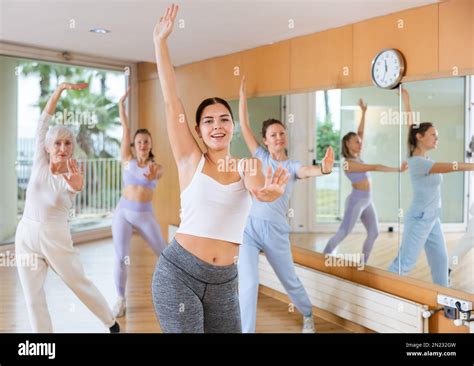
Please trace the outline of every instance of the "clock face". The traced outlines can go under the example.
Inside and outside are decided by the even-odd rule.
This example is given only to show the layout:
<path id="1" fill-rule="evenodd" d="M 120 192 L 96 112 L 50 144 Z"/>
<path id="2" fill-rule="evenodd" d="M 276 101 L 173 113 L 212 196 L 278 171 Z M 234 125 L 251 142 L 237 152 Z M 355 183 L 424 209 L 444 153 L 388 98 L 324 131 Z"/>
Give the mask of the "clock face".
<path id="1" fill-rule="evenodd" d="M 375 58 L 372 63 L 372 79 L 376 86 L 388 89 L 393 89 L 399 84 L 403 76 L 404 70 L 404 62 L 403 57 L 400 52 L 394 49 L 388 49 L 386 50 L 382 50 Z"/>

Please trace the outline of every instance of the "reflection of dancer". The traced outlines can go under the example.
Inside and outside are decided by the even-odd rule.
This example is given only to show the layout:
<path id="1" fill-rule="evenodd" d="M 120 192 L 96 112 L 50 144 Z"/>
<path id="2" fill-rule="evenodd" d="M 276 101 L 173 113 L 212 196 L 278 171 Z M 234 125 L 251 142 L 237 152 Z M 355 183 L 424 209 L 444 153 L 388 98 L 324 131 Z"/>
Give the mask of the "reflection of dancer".
<path id="1" fill-rule="evenodd" d="M 438 132 L 432 123 L 426 122 L 415 124 L 409 118 L 409 128 L 408 139 L 409 157 L 408 161 L 409 171 L 413 189 L 413 199 L 410 207 L 405 215 L 402 242 L 399 253 L 388 269 L 405 276 L 415 265 L 424 246 L 434 283 L 444 286 L 448 286 L 448 257 L 440 221 L 441 205 L 441 192 L 442 174 L 458 171 L 474 171 L 474 163 L 459 163 L 455 162 L 437 163 L 428 158 L 427 152 L 438 147 Z M 412 116 L 408 92 L 403 90 L 402 95 L 408 116 Z"/>
<path id="2" fill-rule="evenodd" d="M 251 203 L 249 191 L 258 199 L 264 201 L 273 201 L 283 194 L 288 178 L 284 169 L 279 167 L 273 176 L 269 170 L 265 179 L 261 172 L 261 165 L 256 159 L 240 160 L 230 156 L 230 146 L 234 125 L 231 109 L 225 100 L 218 98 L 210 98 L 203 101 L 196 111 L 196 131 L 208 150 L 204 155 L 193 137 L 186 120 L 184 109 L 178 95 L 174 71 L 171 62 L 166 40 L 172 30 L 178 7 L 173 5 L 160 20 L 153 31 L 159 78 L 166 107 L 167 128 L 173 153 L 178 169 L 181 194 L 181 223 L 174 239 L 159 257 L 152 284 L 154 306 L 163 332 L 241 332 L 241 326 L 237 288 L 237 267 L 235 263 Z"/>
<path id="3" fill-rule="evenodd" d="M 362 146 L 365 124 L 365 117 L 367 106 L 360 98 L 359 103 L 362 114 L 357 133 L 353 132 L 347 133 L 342 140 L 342 154 L 346 160 L 344 164 L 344 172 L 351 182 L 353 188 L 345 203 L 345 210 L 343 220 L 337 232 L 328 242 L 324 250 L 325 254 L 332 253 L 341 242 L 349 235 L 359 218 L 360 218 L 367 232 L 367 237 L 364 242 L 362 250 L 363 256 L 363 261 L 367 262 L 375 241 L 378 236 L 378 222 L 375 208 L 372 201 L 371 192 L 371 187 L 368 172 L 372 171 L 385 172 L 402 172 L 407 169 L 407 165 L 405 161 L 400 168 L 386 167 L 388 166 L 378 164 L 374 165 L 364 163 L 360 157 L 362 150 Z"/>
<path id="4" fill-rule="evenodd" d="M 116 255 L 115 266 L 115 282 L 118 298 L 113 310 L 116 317 L 124 316 L 126 310 L 125 291 L 131 239 L 133 229 L 137 230 L 150 246 L 157 257 L 166 245 L 162 236 L 160 228 L 153 214 L 152 205 L 152 196 L 158 180 L 163 175 L 163 167 L 155 163 L 152 151 L 152 141 L 150 132 L 146 129 L 137 130 L 131 143 L 128 121 L 124 104 L 129 92 L 128 89 L 126 93 L 119 101 L 119 107 L 120 117 L 123 129 L 123 136 L 121 144 L 121 158 L 123 166 L 123 193 L 114 215 L 112 230 Z M 135 148 L 136 158 L 132 155 L 131 144 Z"/>
<path id="5" fill-rule="evenodd" d="M 27 190 L 24 214 L 18 226 L 15 241 L 16 256 L 34 258 L 39 261 L 35 267 L 18 266 L 18 271 L 24 294 L 31 326 L 34 332 L 52 332 L 52 322 L 48 311 L 44 288 L 48 267 L 52 268 L 85 305 L 113 332 L 119 332 L 120 329 L 111 312 L 105 299 L 94 285 L 85 276 L 78 252 L 74 249 L 68 222 L 69 213 L 73 205 L 75 194 L 83 189 L 83 175 L 78 169 L 76 161 L 71 159 L 74 148 L 74 137 L 71 130 L 63 126 L 55 126 L 48 130 L 48 125 L 63 90 L 80 90 L 86 88 L 87 84 L 69 84 L 65 83 L 60 85 L 49 100 L 40 118 L 36 133 L 35 150 L 32 171 Z"/>
<path id="6" fill-rule="evenodd" d="M 314 333 L 314 323 L 312 315 L 312 305 L 304 288 L 296 274 L 290 248 L 289 234 L 290 228 L 287 221 L 288 205 L 293 186 L 298 178 L 306 178 L 319 176 L 331 173 L 334 159 L 333 149 L 329 147 L 323 160 L 323 168 L 316 166 L 304 166 L 298 161 L 288 159 L 285 152 L 287 145 L 286 129 L 280 121 L 272 119 L 263 122 L 262 130 L 263 141 L 267 149 L 260 146 L 249 125 L 245 85 L 245 77 L 241 83 L 239 116 L 242 133 L 248 148 L 253 156 L 261 160 L 264 169 L 270 165 L 275 170 L 278 164 L 283 164 L 290 174 L 290 179 L 283 196 L 274 202 L 261 202 L 254 200 L 245 228 L 243 244 L 240 249 L 238 266 L 239 270 L 239 297 L 243 332 L 255 332 L 258 291 L 258 264 L 259 252 L 263 250 L 268 260 L 287 292 L 292 302 L 304 317 L 303 333 Z"/>

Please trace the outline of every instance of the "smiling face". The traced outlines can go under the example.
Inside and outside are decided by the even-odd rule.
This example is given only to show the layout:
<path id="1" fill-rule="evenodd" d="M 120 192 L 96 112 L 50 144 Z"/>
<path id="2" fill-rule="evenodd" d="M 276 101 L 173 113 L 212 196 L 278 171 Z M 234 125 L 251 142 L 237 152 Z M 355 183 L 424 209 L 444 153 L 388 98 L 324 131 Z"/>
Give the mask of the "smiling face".
<path id="1" fill-rule="evenodd" d="M 150 135 L 146 133 L 137 133 L 134 139 L 134 147 L 138 158 L 145 160 L 148 159 L 150 152 L 152 148 L 152 140 Z"/>
<path id="2" fill-rule="evenodd" d="M 71 131 L 67 127 L 59 126 L 55 126 L 49 130 L 46 136 L 45 141 L 45 148 L 49 156 L 50 162 L 55 163 L 64 163 L 72 157 L 74 150 L 74 136 Z"/>
<path id="3" fill-rule="evenodd" d="M 278 123 L 273 123 L 267 127 L 263 141 L 267 148 L 269 152 L 275 154 L 279 153 L 283 151 L 287 148 L 287 135 L 285 127 Z"/>
<path id="4" fill-rule="evenodd" d="M 437 129 L 435 127 L 431 127 L 427 130 L 426 130 L 424 134 L 418 133 L 416 135 L 417 142 L 417 146 L 425 150 L 437 149 L 439 138 Z"/>
<path id="5" fill-rule="evenodd" d="M 208 149 L 217 150 L 228 149 L 233 136 L 234 124 L 230 112 L 223 104 L 218 103 L 216 104 L 209 105 L 203 109 L 198 127 L 196 125 L 196 131 L 201 138 Z"/>

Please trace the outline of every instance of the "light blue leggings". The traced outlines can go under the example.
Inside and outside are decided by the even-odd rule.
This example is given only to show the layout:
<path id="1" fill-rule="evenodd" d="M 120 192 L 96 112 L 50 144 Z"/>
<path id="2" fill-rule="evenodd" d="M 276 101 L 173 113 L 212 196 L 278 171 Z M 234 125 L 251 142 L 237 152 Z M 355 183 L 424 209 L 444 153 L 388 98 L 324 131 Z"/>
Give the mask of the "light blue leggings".
<path id="1" fill-rule="evenodd" d="M 399 254 L 389 267 L 389 271 L 405 275 L 414 268 L 419 257 L 422 249 L 425 248 L 426 255 L 431 271 L 432 279 L 434 283 L 447 287 L 448 285 L 448 256 L 441 226 L 440 215 L 439 210 L 427 212 L 417 212 L 413 210 L 408 210 L 406 216 L 404 224 L 404 230 Z"/>
<path id="2" fill-rule="evenodd" d="M 296 274 L 290 246 L 288 224 L 281 225 L 249 215 L 244 233 L 243 243 L 240 247 L 238 264 L 239 284 L 239 299 L 243 333 L 251 333 L 255 332 L 259 278 L 258 264 L 259 260 L 259 252 L 263 250 L 268 261 L 287 292 L 290 299 L 300 313 L 306 316 L 312 315 L 312 304 L 301 282 Z"/>
<path id="3" fill-rule="evenodd" d="M 113 239 L 115 250 L 115 258 L 114 277 L 116 289 L 119 296 L 125 297 L 125 292 L 128 270 L 131 237 L 133 233 L 133 229 L 136 229 L 149 245 L 158 257 L 166 245 L 161 233 L 160 227 L 153 214 L 151 202 L 142 202 L 128 201 L 122 197 L 115 211 L 112 226 Z"/>
<path id="4" fill-rule="evenodd" d="M 324 254 L 331 254 L 341 242 L 350 234 L 358 219 L 360 218 L 367 231 L 367 236 L 364 242 L 362 250 L 364 262 L 367 262 L 375 241 L 379 234 L 377 215 L 373 203 L 372 203 L 370 191 L 368 191 L 353 189 L 351 193 L 347 198 L 345 204 L 345 210 L 343 220 L 336 234 L 329 240 L 324 250 Z"/>

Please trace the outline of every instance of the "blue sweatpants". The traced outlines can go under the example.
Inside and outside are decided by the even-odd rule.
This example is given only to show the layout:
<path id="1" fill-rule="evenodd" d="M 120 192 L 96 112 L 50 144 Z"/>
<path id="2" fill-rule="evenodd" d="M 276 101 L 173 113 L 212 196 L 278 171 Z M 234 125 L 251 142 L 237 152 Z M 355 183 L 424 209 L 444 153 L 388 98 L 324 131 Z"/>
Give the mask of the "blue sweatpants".
<path id="1" fill-rule="evenodd" d="M 239 284 L 239 299 L 243 333 L 251 333 L 255 332 L 258 293 L 259 280 L 258 275 L 258 268 L 259 252 L 263 250 L 268 261 L 287 292 L 293 304 L 305 316 L 312 315 L 312 304 L 301 282 L 295 272 L 294 264 L 291 252 L 289 237 L 289 228 L 287 224 L 281 225 L 249 215 L 244 233 L 243 243 L 240 247 L 238 264 Z"/>
<path id="2" fill-rule="evenodd" d="M 447 287 L 448 285 L 448 256 L 440 220 L 440 210 L 422 212 L 415 210 L 408 210 L 405 220 L 403 236 L 399 254 L 389 267 L 389 271 L 405 275 L 414 268 L 424 246 L 426 255 L 431 271 L 432 279 L 434 283 Z"/>

